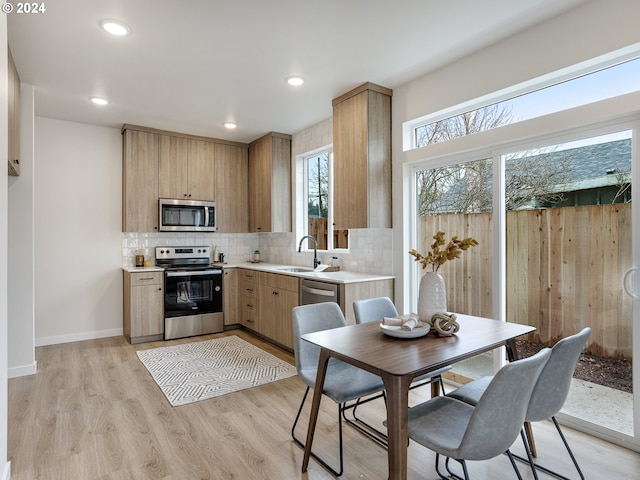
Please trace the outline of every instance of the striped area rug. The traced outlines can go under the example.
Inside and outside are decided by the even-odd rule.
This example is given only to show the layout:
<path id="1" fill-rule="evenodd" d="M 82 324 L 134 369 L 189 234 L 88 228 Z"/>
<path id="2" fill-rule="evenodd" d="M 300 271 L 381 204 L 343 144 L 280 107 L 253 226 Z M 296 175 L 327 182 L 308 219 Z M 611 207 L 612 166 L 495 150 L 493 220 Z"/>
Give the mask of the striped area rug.
<path id="1" fill-rule="evenodd" d="M 137 351 L 138 356 L 168 399 L 172 406 L 178 406 L 219 396 L 297 375 L 295 367 L 249 343 L 234 335 L 231 336 L 184 344 Z"/>

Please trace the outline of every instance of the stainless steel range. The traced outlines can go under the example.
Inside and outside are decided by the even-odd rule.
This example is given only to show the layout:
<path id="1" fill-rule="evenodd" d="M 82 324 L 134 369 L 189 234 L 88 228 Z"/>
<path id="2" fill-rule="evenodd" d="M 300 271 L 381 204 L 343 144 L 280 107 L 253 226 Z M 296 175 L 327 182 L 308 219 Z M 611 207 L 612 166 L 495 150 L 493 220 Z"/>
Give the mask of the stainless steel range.
<path id="1" fill-rule="evenodd" d="M 164 280 L 165 293 L 164 306 L 165 327 L 164 332 L 165 340 L 219 332 L 223 331 L 224 325 L 222 303 L 222 267 L 210 265 L 210 247 L 202 246 L 199 247 L 155 247 L 156 265 L 165 269 Z"/>

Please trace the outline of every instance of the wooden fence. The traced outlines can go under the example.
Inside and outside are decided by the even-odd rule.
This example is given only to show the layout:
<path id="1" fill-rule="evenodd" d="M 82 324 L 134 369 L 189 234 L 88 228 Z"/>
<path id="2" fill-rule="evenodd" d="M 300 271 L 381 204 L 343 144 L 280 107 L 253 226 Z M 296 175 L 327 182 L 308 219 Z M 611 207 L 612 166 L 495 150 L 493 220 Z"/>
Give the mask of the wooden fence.
<path id="1" fill-rule="evenodd" d="M 537 329 L 528 339 L 551 346 L 561 338 L 576 332 L 585 326 L 591 326 L 592 332 L 586 349 L 591 353 L 613 357 L 632 358 L 632 342 L 631 299 L 623 292 L 622 281 L 625 272 L 631 265 L 631 204 L 615 204 L 557 208 L 507 212 L 506 220 L 507 284 L 507 319 L 511 322 L 534 325 Z M 447 241 L 452 234 L 461 237 L 473 236 L 480 244 L 464 253 L 461 258 L 444 264 L 439 271 L 446 278 L 448 310 L 492 317 L 492 213 L 477 214 L 443 215 L 420 217 L 421 240 L 418 250 L 425 254 L 433 241 L 431 237 L 439 230 L 445 231 Z"/>

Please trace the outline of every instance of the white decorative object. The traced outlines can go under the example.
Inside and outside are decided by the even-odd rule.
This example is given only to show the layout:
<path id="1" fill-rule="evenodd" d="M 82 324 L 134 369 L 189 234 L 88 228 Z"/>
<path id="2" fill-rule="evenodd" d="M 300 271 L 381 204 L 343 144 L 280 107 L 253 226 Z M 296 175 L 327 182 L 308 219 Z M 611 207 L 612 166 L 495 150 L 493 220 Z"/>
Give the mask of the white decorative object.
<path id="1" fill-rule="evenodd" d="M 446 291 L 444 279 L 438 272 L 426 272 L 421 278 L 420 282 L 418 300 L 418 315 L 420 320 L 431 325 L 431 320 L 434 314 L 447 312 Z"/>

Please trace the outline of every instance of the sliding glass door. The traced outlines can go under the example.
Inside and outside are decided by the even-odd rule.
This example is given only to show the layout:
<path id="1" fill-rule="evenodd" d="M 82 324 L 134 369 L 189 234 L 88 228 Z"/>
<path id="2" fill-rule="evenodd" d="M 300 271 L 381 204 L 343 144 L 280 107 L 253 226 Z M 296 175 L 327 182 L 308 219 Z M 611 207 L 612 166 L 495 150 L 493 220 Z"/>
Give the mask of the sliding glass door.
<path id="1" fill-rule="evenodd" d="M 632 267 L 633 222 L 632 209 L 632 161 L 633 139 L 632 129 L 603 135 L 588 136 L 569 142 L 545 144 L 532 148 L 511 150 L 500 157 L 505 166 L 506 306 L 506 321 L 534 325 L 537 331 L 520 345 L 525 352 L 531 353 L 545 346 L 552 346 L 560 339 L 589 326 L 592 332 L 576 369 L 569 397 L 563 409 L 565 417 L 622 438 L 634 438 L 632 363 L 633 353 L 633 299 L 623 291 L 624 274 Z"/>
<path id="2" fill-rule="evenodd" d="M 634 352 L 639 352 L 640 304 L 640 268 L 627 272 L 640 264 L 640 229 L 640 214 L 632 201 L 632 193 L 637 184 L 640 164 L 637 141 L 638 123 L 628 122 L 613 126 L 600 126 L 587 133 L 584 128 L 549 141 L 542 137 L 520 144 L 499 145 L 476 156 L 466 152 L 467 161 L 459 162 L 460 155 L 439 159 L 439 167 L 414 169 L 416 215 L 414 244 L 420 253 L 427 253 L 437 231 L 444 231 L 446 236 L 474 237 L 480 244 L 439 268 L 447 287 L 448 310 L 452 311 L 534 325 L 537 331 L 517 344 L 526 356 L 588 326 L 593 331 L 576 370 L 569 397 L 559 417 L 564 423 L 637 449 L 640 445 L 639 401 L 632 395 L 640 377 L 632 367 Z M 505 360 L 495 352 L 492 356 L 481 356 L 453 367 L 452 380 L 458 384 L 494 372 Z M 423 270 L 418 268 L 413 281 L 418 282 Z"/>

